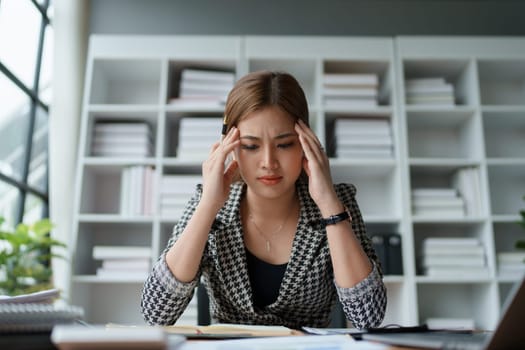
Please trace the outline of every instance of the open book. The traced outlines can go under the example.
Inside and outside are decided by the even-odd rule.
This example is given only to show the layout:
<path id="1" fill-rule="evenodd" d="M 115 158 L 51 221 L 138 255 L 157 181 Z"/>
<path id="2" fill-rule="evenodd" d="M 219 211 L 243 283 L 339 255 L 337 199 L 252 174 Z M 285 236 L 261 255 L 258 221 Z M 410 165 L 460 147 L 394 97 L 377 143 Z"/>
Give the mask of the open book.
<path id="1" fill-rule="evenodd" d="M 182 334 L 191 337 L 191 336 L 230 337 L 260 337 L 283 336 L 298 335 L 302 333 L 283 326 L 246 325 L 238 324 L 233 324 L 219 323 L 206 326 L 181 325 L 165 326 L 163 327 L 165 332 L 173 334 Z"/>

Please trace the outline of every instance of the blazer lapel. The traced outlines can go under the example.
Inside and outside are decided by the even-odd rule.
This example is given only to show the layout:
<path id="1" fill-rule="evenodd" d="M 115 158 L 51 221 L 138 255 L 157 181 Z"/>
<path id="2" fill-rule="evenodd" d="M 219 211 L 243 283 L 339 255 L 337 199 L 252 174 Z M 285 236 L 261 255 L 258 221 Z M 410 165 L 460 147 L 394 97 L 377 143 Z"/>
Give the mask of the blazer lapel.
<path id="1" fill-rule="evenodd" d="M 326 239 L 325 231 L 319 227 L 319 220 L 321 216 L 319 209 L 309 197 L 307 186 L 299 182 L 297 189 L 301 207 L 299 219 L 290 257 L 281 285 L 278 298 L 275 303 L 269 306 L 270 310 L 273 307 L 278 308 L 282 305 L 293 305 L 294 300 L 298 294 L 305 293 L 300 288 L 304 283 L 304 278 L 308 271 L 311 264 L 311 260 L 315 258 L 317 254 L 315 254 Z"/>
<path id="2" fill-rule="evenodd" d="M 228 299 L 232 301 L 245 312 L 249 313 L 253 313 L 254 308 L 253 303 L 252 292 L 247 269 L 246 255 L 243 237 L 243 230 L 240 215 L 240 204 L 243 188 L 243 184 L 236 184 L 232 189 L 233 195 L 230 208 L 219 214 L 218 219 L 223 227 L 218 228 L 216 232 L 217 260 L 218 264 L 220 265 L 218 269 L 221 273 L 220 279 L 223 284 L 222 290 L 228 295 Z"/>

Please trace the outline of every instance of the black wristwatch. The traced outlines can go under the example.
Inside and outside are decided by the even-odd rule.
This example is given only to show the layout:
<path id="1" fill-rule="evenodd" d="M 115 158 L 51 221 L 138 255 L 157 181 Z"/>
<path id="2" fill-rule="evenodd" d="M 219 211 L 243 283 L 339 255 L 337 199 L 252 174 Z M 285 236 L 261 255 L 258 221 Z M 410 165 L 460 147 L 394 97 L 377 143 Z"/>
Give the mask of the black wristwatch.
<path id="1" fill-rule="evenodd" d="M 345 207 L 345 211 L 342 212 L 338 214 L 332 215 L 330 217 L 322 219 L 322 222 L 325 227 L 329 225 L 333 225 L 345 220 L 352 221 L 352 219 L 347 209 Z"/>

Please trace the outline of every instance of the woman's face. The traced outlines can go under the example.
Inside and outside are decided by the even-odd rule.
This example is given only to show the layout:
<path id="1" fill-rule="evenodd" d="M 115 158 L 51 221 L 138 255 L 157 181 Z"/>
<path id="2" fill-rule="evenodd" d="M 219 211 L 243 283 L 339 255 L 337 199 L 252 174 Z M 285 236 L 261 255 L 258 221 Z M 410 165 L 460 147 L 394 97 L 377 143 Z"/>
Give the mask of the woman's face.
<path id="1" fill-rule="evenodd" d="M 294 130 L 294 119 L 279 107 L 271 106 L 249 114 L 236 125 L 240 132 L 241 143 L 235 153 L 239 166 L 240 174 L 250 190 L 255 194 L 270 199 L 274 199 L 295 190 L 295 183 L 301 173 L 302 167 L 303 151 L 297 134 Z"/>

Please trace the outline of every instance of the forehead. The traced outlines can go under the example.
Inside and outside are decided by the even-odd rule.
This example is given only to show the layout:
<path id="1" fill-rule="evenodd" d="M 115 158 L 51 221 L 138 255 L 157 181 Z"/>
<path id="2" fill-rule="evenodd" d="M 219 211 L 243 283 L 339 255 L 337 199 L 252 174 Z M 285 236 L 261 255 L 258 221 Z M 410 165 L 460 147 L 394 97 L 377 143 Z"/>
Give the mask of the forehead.
<path id="1" fill-rule="evenodd" d="M 259 110 L 249 113 L 240 120 L 237 126 L 241 131 L 255 129 L 286 129 L 293 128 L 295 123 L 295 118 L 279 107 L 277 106 L 269 106 Z"/>

